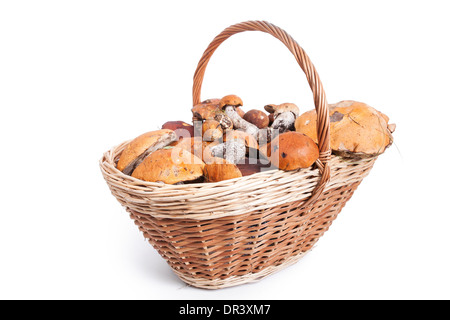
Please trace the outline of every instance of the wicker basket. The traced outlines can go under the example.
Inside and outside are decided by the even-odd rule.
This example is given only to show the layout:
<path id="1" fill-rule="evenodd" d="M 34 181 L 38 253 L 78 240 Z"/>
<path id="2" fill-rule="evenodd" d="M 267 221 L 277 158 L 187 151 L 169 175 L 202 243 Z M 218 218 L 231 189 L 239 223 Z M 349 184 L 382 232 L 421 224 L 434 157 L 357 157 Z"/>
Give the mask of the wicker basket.
<path id="1" fill-rule="evenodd" d="M 329 140 L 329 114 L 325 95 L 318 75 L 313 65 L 301 47 L 282 29 L 263 21 L 249 21 L 230 26 L 216 37 L 203 54 L 194 76 L 193 95 L 193 104 L 199 104 L 201 87 L 206 66 L 216 48 L 231 35 L 245 31 L 260 31 L 268 33 L 280 40 L 290 50 L 305 73 L 313 94 L 318 118 L 318 141 L 320 157 L 313 167 L 289 172 L 278 170 L 264 171 L 240 178 L 213 183 L 202 183 L 179 185 L 170 185 L 142 181 L 122 173 L 114 167 L 128 141 L 123 143 L 106 152 L 100 162 L 102 173 L 112 193 L 126 209 L 146 238 L 184 282 L 196 287 L 214 289 L 232 286 L 258 280 L 294 263 L 308 252 L 329 227 L 373 165 L 376 158 L 356 159 L 345 159 L 331 154 Z"/>

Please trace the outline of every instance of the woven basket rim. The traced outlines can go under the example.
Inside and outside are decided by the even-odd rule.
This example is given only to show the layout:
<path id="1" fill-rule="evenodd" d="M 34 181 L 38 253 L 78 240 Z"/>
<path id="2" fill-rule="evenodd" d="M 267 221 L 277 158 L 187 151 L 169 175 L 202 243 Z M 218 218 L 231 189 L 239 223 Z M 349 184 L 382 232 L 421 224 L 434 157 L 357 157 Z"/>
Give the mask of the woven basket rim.
<path id="1" fill-rule="evenodd" d="M 128 142 L 128 140 L 104 153 L 103 157 L 100 162 L 100 167 L 107 184 L 116 196 L 120 198 L 119 202 L 135 211 L 145 215 L 150 214 L 154 217 L 160 218 L 191 219 L 202 220 L 243 214 L 251 208 L 255 210 L 263 210 L 293 202 L 297 202 L 299 206 L 306 206 L 313 193 L 314 189 L 321 177 L 319 169 L 311 167 L 293 171 L 273 170 L 257 173 L 243 177 L 218 182 L 196 183 L 181 185 L 170 185 L 143 181 L 124 174 L 115 167 L 115 163 Z M 324 192 L 338 185 L 354 182 L 360 179 L 359 175 L 347 176 L 344 182 L 338 172 L 342 169 L 347 172 L 353 165 L 367 167 L 373 162 L 375 158 L 345 161 L 339 156 L 332 156 L 330 160 L 330 167 L 332 171 L 332 176 L 325 187 Z"/>

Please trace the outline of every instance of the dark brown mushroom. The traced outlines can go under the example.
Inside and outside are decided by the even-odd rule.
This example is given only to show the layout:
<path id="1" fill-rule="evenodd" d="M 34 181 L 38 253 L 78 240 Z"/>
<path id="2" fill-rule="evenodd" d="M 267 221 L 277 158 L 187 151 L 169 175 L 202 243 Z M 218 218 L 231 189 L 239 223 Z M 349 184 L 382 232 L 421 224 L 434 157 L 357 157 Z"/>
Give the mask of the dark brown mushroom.
<path id="1" fill-rule="evenodd" d="M 243 119 L 253 124 L 259 128 L 260 129 L 265 128 L 269 126 L 269 118 L 267 114 L 260 110 L 254 109 L 250 110 L 244 114 Z"/>

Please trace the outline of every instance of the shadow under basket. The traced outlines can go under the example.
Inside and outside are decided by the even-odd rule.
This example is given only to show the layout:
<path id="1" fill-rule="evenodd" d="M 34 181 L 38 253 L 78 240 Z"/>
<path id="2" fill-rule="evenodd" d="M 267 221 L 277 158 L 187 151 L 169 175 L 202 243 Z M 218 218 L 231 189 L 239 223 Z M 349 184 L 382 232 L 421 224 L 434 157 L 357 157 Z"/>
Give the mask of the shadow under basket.
<path id="1" fill-rule="evenodd" d="M 289 49 L 304 72 L 313 95 L 317 119 L 317 139 L 320 155 L 313 167 L 294 171 L 270 170 L 256 173 L 239 178 L 211 183 L 195 183 L 180 185 L 170 185 L 139 180 L 124 174 L 115 167 L 127 141 L 105 152 L 100 162 L 102 173 L 112 193 L 126 209 L 146 238 L 167 262 L 175 273 L 186 283 L 196 287 L 214 289 L 233 286 L 258 280 L 294 263 L 309 251 L 330 226 L 363 179 L 373 167 L 376 157 L 361 159 L 349 159 L 330 154 L 330 122 L 328 105 L 320 79 L 306 52 L 283 30 L 265 21 L 248 21 L 231 26 L 222 31 L 209 45 L 200 60 L 194 75 L 193 92 L 193 105 L 199 104 L 202 83 L 206 67 L 213 53 L 222 42 L 234 34 L 246 31 L 260 31 L 270 34 L 279 40 Z"/>
<path id="2" fill-rule="evenodd" d="M 353 160 L 344 159 L 338 156 L 331 156 L 331 179 L 315 203 L 305 208 L 303 204 L 310 196 L 320 178 L 319 170 L 310 168 L 289 172 L 278 170 L 257 173 L 245 177 L 213 183 L 203 183 L 183 185 L 169 185 L 141 181 L 125 175 L 114 167 L 126 143 L 105 153 L 100 163 L 103 175 L 112 193 L 126 209 L 146 238 L 182 280 L 192 286 L 210 289 L 216 289 L 256 281 L 296 262 L 311 248 L 330 226 L 363 179 L 371 170 L 376 158 Z"/>

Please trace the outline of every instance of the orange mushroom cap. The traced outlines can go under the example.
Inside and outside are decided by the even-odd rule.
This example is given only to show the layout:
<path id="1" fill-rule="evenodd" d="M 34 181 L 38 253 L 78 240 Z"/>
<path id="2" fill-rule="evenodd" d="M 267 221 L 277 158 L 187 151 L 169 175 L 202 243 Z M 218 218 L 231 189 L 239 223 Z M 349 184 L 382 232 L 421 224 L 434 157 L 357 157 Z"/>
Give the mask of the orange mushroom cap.
<path id="1" fill-rule="evenodd" d="M 335 104 L 329 105 L 330 121 L 330 145 L 333 152 L 341 156 L 359 158 L 370 157 L 378 155 L 384 152 L 386 148 L 392 144 L 393 140 L 392 132 L 395 126 L 388 124 L 389 118 L 384 114 L 364 103 L 350 100 L 346 100 Z M 295 124 L 296 131 L 307 135 L 317 142 L 317 116 L 315 110 L 310 110 L 297 118 Z"/>
<path id="2" fill-rule="evenodd" d="M 177 147 L 158 150 L 149 155 L 133 172 L 132 177 L 146 181 L 153 182 L 162 182 L 168 184 L 174 184 L 179 182 L 195 180 L 203 176 L 203 170 L 205 165 L 203 161 L 188 151 Z"/>
<path id="3" fill-rule="evenodd" d="M 242 174 L 239 168 L 234 164 L 229 162 L 222 158 L 214 157 L 210 163 L 206 163 L 204 169 L 204 174 L 208 182 L 215 182 L 232 179 L 242 177 Z"/>
<path id="4" fill-rule="evenodd" d="M 169 144 L 175 140 L 176 136 L 175 132 L 169 129 L 160 129 L 162 130 L 151 131 L 143 134 L 130 141 L 121 154 L 119 160 L 117 164 L 117 170 L 124 171 L 128 167 L 134 163 L 139 157 L 146 156 L 146 152 L 154 151 L 153 148 L 160 148 L 165 146 Z"/>
<path id="5" fill-rule="evenodd" d="M 230 106 L 239 107 L 243 105 L 241 98 L 235 95 L 227 95 L 220 100 L 219 107 L 222 109 L 227 106 Z"/>
<path id="6" fill-rule="evenodd" d="M 271 152 L 270 159 L 273 165 L 279 168 L 279 169 L 287 171 L 310 167 L 319 157 L 319 149 L 315 142 L 307 136 L 298 132 L 290 131 L 278 135 L 270 144 Z"/>

